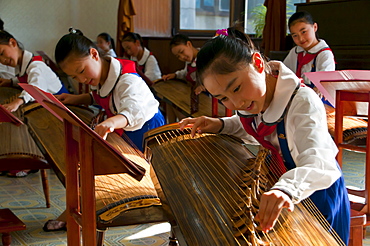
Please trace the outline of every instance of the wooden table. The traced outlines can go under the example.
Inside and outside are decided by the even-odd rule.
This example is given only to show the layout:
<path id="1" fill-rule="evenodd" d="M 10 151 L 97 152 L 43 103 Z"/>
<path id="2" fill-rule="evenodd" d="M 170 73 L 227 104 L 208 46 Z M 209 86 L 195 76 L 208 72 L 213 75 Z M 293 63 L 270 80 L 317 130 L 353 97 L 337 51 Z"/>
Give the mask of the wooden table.
<path id="1" fill-rule="evenodd" d="M 11 240 L 10 232 L 24 230 L 26 229 L 26 225 L 9 209 L 0 209 L 0 233 L 2 233 L 2 244 L 5 246 L 10 246 Z"/>
<path id="2" fill-rule="evenodd" d="M 175 80 L 169 80 L 167 81 L 160 81 L 155 83 L 152 87 L 156 96 L 160 98 L 164 102 L 170 104 L 186 116 L 189 117 L 210 116 L 210 117 L 214 116 L 212 112 L 212 97 L 202 92 L 199 96 L 199 111 L 191 114 L 190 105 L 190 101 L 191 85 L 183 81 Z M 226 111 L 226 108 L 222 104 L 218 103 L 218 112 L 217 116 L 231 116 L 232 112 L 230 110 Z"/>

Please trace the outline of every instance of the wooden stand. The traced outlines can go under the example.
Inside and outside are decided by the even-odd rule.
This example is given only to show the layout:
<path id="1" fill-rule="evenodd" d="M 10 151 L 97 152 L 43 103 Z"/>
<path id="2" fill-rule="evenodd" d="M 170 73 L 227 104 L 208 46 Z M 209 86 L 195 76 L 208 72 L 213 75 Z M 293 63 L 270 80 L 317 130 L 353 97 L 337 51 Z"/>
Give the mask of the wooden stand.
<path id="1" fill-rule="evenodd" d="M 127 173 L 138 180 L 143 177 L 145 170 L 128 159 L 121 154 L 88 127 L 72 113 L 67 109 L 61 108 L 55 104 L 45 101 L 48 107 L 64 119 L 66 155 L 67 170 L 66 179 L 66 191 L 67 197 L 66 202 L 67 206 L 66 210 L 67 214 L 67 239 L 68 245 L 81 245 L 81 241 L 80 226 L 82 229 L 83 246 L 97 245 L 96 228 L 96 224 L 90 221 L 96 221 L 95 194 L 95 189 L 94 176 L 99 175 L 119 173 Z"/>
<path id="2" fill-rule="evenodd" d="M 368 129 L 367 136 L 366 145 L 365 147 L 348 144 L 343 143 L 343 127 L 344 105 L 345 102 L 370 102 L 370 91 L 361 92 L 359 91 L 354 91 L 336 90 L 335 129 L 335 142 L 338 148 L 337 161 L 342 168 L 343 149 L 346 149 L 358 151 L 366 153 L 365 170 L 365 188 L 362 190 L 356 190 L 348 189 L 348 193 L 354 195 L 365 198 L 365 204 L 354 203 L 351 204 L 352 209 L 351 216 L 351 238 L 353 235 L 353 240 L 351 241 L 351 245 L 356 246 L 361 246 L 366 226 L 370 225 L 370 218 L 369 220 L 370 212 L 369 204 L 370 192 L 370 132 Z M 360 211 L 364 213 L 355 213 L 355 211 Z M 367 109 L 369 110 L 368 115 L 370 115 L 370 107 Z M 362 232 L 358 232 L 361 227 Z M 365 213 L 367 218 L 364 219 Z"/>
<path id="3" fill-rule="evenodd" d="M 26 229 L 26 225 L 9 209 L 0 209 L 0 233 L 2 233 L 2 244 L 5 246 L 10 246 L 11 242 L 11 237 L 10 232 L 24 230 Z"/>

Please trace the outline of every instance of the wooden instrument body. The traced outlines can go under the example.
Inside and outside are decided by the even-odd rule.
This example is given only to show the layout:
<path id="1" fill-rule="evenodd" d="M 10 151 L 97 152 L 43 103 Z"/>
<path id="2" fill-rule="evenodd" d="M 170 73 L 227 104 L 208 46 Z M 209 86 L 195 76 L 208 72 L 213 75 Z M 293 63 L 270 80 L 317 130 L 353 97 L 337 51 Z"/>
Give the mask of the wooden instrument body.
<path id="1" fill-rule="evenodd" d="M 224 135 L 208 134 L 197 134 L 193 139 L 188 128 L 183 132 L 177 129 L 178 124 L 156 128 L 146 134 L 146 154 L 151 162 L 163 192 L 157 194 L 163 194 L 162 201 L 170 210 L 174 217 L 179 230 L 175 230 L 175 234 L 179 241 L 180 245 L 254 245 L 293 245 L 339 245 L 320 225 L 302 206 L 297 206 L 294 213 L 283 211 L 278 223 L 274 230 L 267 234 L 258 231 L 254 217 L 258 209 L 260 195 L 270 187 L 273 180 L 269 178 L 268 170 L 263 165 L 261 169 L 256 169 L 256 162 L 253 155 L 244 145 L 241 141 Z M 312 227 L 313 230 L 307 233 L 299 224 L 308 229 Z M 317 235 L 324 235 L 322 239 Z"/>
<path id="2" fill-rule="evenodd" d="M 17 126 L 8 122 L 2 122 L 0 125 L 0 171 L 30 169 L 46 169 L 50 168 L 46 160 L 30 135 L 28 131 L 28 127 L 24 125 Z M 0 87 L 0 104 L 4 104 L 9 102 L 15 98 L 20 92 L 20 90 L 9 87 Z M 17 118 L 23 121 L 23 116 L 20 109 L 13 113 Z"/>
<path id="3" fill-rule="evenodd" d="M 115 149 L 131 160 L 138 164 L 146 170 L 144 177 L 140 182 L 129 175 L 124 173 L 119 174 L 99 175 L 95 175 L 95 192 L 95 205 L 96 221 L 90 221 L 90 224 L 95 224 L 98 229 L 105 229 L 108 227 L 167 221 L 169 221 L 165 215 L 150 176 L 150 167 L 148 163 L 138 151 L 126 143 L 121 137 L 116 134 L 109 134 L 107 140 Z M 43 107 L 39 105 L 34 108 L 26 108 L 25 115 L 29 127 L 33 135 L 50 162 L 62 183 L 66 185 L 67 164 L 65 158 L 65 136 L 63 123 Z M 88 125 L 90 124 L 94 114 L 87 108 L 75 106 L 68 106 L 70 110 L 74 113 Z M 109 162 L 103 162 L 109 170 Z M 90 151 L 96 151 L 99 156 L 99 150 L 95 150 L 91 149 Z"/>

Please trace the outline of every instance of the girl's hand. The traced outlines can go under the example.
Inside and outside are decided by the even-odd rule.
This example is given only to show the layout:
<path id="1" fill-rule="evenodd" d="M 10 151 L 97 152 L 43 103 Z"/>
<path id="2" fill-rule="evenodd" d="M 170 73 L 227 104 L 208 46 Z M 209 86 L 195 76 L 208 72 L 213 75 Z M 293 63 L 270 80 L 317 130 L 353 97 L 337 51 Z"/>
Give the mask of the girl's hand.
<path id="1" fill-rule="evenodd" d="M 196 87 L 194 91 L 196 95 L 199 95 L 202 91 L 206 91 L 204 87 L 203 86 L 199 86 L 197 87 Z"/>
<path id="2" fill-rule="evenodd" d="M 107 119 L 96 126 L 94 130 L 104 139 L 106 139 L 107 135 L 112 132 L 115 130 L 113 129 L 118 129 L 126 127 L 128 123 L 127 119 L 124 115 L 120 114 L 119 114 L 117 115 L 116 115 Z"/>
<path id="3" fill-rule="evenodd" d="M 180 127 L 180 131 L 184 129 L 186 125 L 191 124 L 193 125 L 191 131 L 191 136 L 194 137 L 196 132 L 197 133 L 202 133 L 206 132 L 213 133 L 218 133 L 221 129 L 223 127 L 223 123 L 220 119 L 216 118 L 213 118 L 205 116 L 200 116 L 202 117 L 194 118 L 188 118 L 182 119 L 179 123 Z"/>
<path id="4" fill-rule="evenodd" d="M 64 104 L 67 104 L 76 105 L 80 104 L 78 99 L 80 95 L 76 95 L 72 94 L 63 93 L 59 95 L 55 95 L 56 98 Z"/>
<path id="5" fill-rule="evenodd" d="M 0 78 L 0 87 L 10 87 L 11 85 L 11 80 L 9 79 Z"/>
<path id="6" fill-rule="evenodd" d="M 163 75 L 162 78 L 164 81 L 176 78 L 176 74 L 174 73 L 170 73 L 172 74 Z"/>
<path id="7" fill-rule="evenodd" d="M 24 102 L 24 100 L 20 98 L 18 98 L 16 99 L 10 103 L 9 104 L 5 104 L 3 105 L 5 109 L 6 109 L 11 112 L 13 112 L 17 110 Z"/>
<path id="8" fill-rule="evenodd" d="M 94 130 L 99 135 L 105 140 L 108 134 L 109 133 L 113 132 L 115 128 L 114 129 L 114 125 L 110 121 L 106 120 L 96 126 Z"/>
<path id="9" fill-rule="evenodd" d="M 291 213 L 294 209 L 294 205 L 289 196 L 285 193 L 279 190 L 271 190 L 264 193 L 261 197 L 260 206 L 259 211 L 255 218 L 255 220 L 259 222 L 263 232 L 267 232 L 273 228 L 279 216 L 282 209 L 287 208 Z"/>

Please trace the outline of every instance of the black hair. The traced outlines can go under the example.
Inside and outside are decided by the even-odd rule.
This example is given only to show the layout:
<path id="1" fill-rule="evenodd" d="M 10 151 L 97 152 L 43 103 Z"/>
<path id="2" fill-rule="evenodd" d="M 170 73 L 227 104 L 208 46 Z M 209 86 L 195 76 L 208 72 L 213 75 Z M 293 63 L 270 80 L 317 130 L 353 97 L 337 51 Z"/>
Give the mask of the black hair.
<path id="1" fill-rule="evenodd" d="M 0 30 L 4 30 L 4 23 L 2 19 L 0 17 Z"/>
<path id="2" fill-rule="evenodd" d="M 58 42 L 55 49 L 55 59 L 57 64 L 59 64 L 64 61 L 67 57 L 73 54 L 74 55 L 81 58 L 89 55 L 90 53 L 90 49 L 93 48 L 98 49 L 94 42 L 91 41 L 91 40 L 84 36 L 80 30 L 72 29 L 70 27 L 70 33 L 63 36 Z"/>
<path id="3" fill-rule="evenodd" d="M 312 15 L 309 12 L 305 11 L 302 11 L 294 13 L 291 17 L 290 17 L 288 21 L 288 26 L 290 30 L 290 27 L 298 22 L 302 22 L 313 25 L 314 24 L 316 23 L 313 19 Z M 317 33 L 316 31 L 315 35 L 318 40 L 319 38 L 318 31 Z"/>
<path id="4" fill-rule="evenodd" d="M 305 11 L 300 11 L 295 13 L 289 18 L 288 25 L 289 28 L 297 22 L 304 22 L 308 24 L 313 24 L 315 23 L 312 16 L 309 12 Z"/>
<path id="5" fill-rule="evenodd" d="M 188 41 L 192 43 L 192 42 L 189 38 L 188 36 L 181 34 L 177 34 L 171 39 L 170 44 L 170 48 L 175 47 L 173 46 L 182 45 L 180 44 L 186 45 Z"/>
<path id="6" fill-rule="evenodd" d="M 17 43 L 18 47 L 22 50 L 24 50 L 23 46 L 13 35 L 8 32 L 4 30 L 0 30 L 0 44 L 7 45 L 8 45 L 11 38 L 15 40 Z"/>
<path id="7" fill-rule="evenodd" d="M 127 32 L 129 33 L 126 33 L 122 36 L 121 41 L 122 42 L 126 41 L 130 42 L 134 42 L 135 43 L 138 39 L 139 41 L 141 46 L 144 48 L 143 40 L 141 36 L 140 35 L 140 34 L 132 32 Z"/>
<path id="8" fill-rule="evenodd" d="M 107 33 L 103 32 L 104 33 L 101 33 L 97 36 L 103 39 L 107 42 L 110 42 L 110 48 L 114 50 L 115 52 L 115 43 L 113 38 Z"/>
<path id="9" fill-rule="evenodd" d="M 241 65 L 246 65 L 252 62 L 252 55 L 257 51 L 252 41 L 247 35 L 233 27 L 227 29 L 228 35 L 220 35 L 209 40 L 208 40 L 200 50 L 197 56 L 197 81 L 201 86 L 203 83 L 203 77 L 206 72 L 210 72 L 218 74 L 227 74 L 235 71 L 239 69 Z"/>

